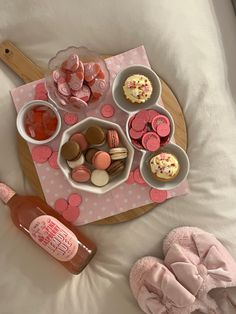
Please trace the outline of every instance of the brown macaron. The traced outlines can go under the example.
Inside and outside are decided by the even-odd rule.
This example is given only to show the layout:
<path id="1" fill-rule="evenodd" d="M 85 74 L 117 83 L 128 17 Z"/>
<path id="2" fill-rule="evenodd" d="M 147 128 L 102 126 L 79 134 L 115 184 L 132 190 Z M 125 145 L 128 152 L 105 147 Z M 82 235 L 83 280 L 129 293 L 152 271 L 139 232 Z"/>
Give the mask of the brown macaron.
<path id="1" fill-rule="evenodd" d="M 80 151 L 80 147 L 78 143 L 72 140 L 70 140 L 63 144 L 62 148 L 61 149 L 61 154 L 64 159 L 69 161 L 73 160 L 79 156 L 81 152 Z"/>
<path id="2" fill-rule="evenodd" d="M 88 163 L 92 164 L 92 160 L 94 156 L 99 150 L 95 148 L 92 148 L 88 149 L 85 155 L 85 158 Z"/>
<path id="3" fill-rule="evenodd" d="M 100 145 L 104 143 L 105 139 L 105 134 L 104 130 L 100 127 L 95 125 L 88 128 L 85 134 L 85 137 L 87 141 L 90 145 Z"/>
<path id="4" fill-rule="evenodd" d="M 118 160 L 113 162 L 112 163 L 106 171 L 107 171 L 110 176 L 115 176 L 119 174 L 124 170 L 125 166 L 124 162 L 122 160 Z"/>

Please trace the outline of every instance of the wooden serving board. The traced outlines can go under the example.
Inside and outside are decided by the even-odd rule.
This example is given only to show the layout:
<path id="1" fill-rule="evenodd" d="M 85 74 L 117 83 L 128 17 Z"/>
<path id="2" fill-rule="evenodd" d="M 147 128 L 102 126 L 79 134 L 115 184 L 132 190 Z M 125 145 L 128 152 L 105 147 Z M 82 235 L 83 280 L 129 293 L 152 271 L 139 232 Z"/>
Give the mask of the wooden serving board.
<path id="1" fill-rule="evenodd" d="M 9 41 L 5 41 L 0 44 L 0 58 L 5 63 L 26 83 L 43 78 L 45 71 L 34 63 Z M 177 144 L 185 150 L 187 149 L 187 133 L 185 121 L 181 107 L 175 96 L 167 84 L 161 79 L 162 87 L 162 92 L 161 96 L 166 109 L 170 112 L 175 122 L 175 132 L 174 136 Z M 18 135 L 18 143 L 19 157 L 22 167 L 24 173 L 32 185 L 37 195 L 44 199 L 44 195 L 38 177 L 27 143 Z M 140 207 L 131 209 L 128 211 L 94 222 L 96 224 L 113 224 L 127 221 L 139 217 L 158 205 L 153 203 Z M 103 54 L 103 58 L 110 57 Z"/>

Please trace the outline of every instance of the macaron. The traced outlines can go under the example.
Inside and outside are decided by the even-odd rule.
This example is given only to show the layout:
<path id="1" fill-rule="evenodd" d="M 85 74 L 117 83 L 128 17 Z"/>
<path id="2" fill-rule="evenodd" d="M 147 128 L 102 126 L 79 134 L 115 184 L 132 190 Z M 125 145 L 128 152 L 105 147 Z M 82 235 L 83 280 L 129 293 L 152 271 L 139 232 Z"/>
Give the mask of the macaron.
<path id="1" fill-rule="evenodd" d="M 92 164 L 92 160 L 94 155 L 95 155 L 95 153 L 99 151 L 99 150 L 95 148 L 92 148 L 88 149 L 88 150 L 85 155 L 85 158 L 88 163 Z"/>
<path id="2" fill-rule="evenodd" d="M 81 183 L 86 182 L 90 180 L 91 174 L 90 169 L 84 165 L 82 165 L 77 167 L 72 170 L 71 176 L 74 181 L 79 182 Z"/>
<path id="3" fill-rule="evenodd" d="M 107 139 L 108 145 L 110 148 L 114 148 L 119 146 L 120 141 L 119 139 L 119 135 L 117 131 L 113 129 L 109 130 L 108 129 L 107 135 Z"/>
<path id="4" fill-rule="evenodd" d="M 112 162 L 110 166 L 107 169 L 108 174 L 112 177 L 117 175 L 121 173 L 124 169 L 125 168 L 125 164 L 123 160 L 117 160 L 113 162 Z"/>
<path id="5" fill-rule="evenodd" d="M 95 168 L 97 169 L 104 170 L 108 168 L 110 166 L 111 162 L 111 158 L 109 154 L 107 152 L 103 151 L 99 151 L 95 153 L 92 159 L 92 163 Z"/>
<path id="6" fill-rule="evenodd" d="M 74 159 L 80 155 L 80 147 L 78 143 L 74 141 L 69 141 L 65 143 L 64 143 L 62 147 L 61 148 L 61 154 L 64 159 L 70 161 Z"/>
<path id="7" fill-rule="evenodd" d="M 81 154 L 77 159 L 70 161 L 68 159 L 67 163 L 70 168 L 73 169 L 83 164 L 84 164 L 85 160 L 85 158 L 83 154 Z"/>
<path id="8" fill-rule="evenodd" d="M 127 158 L 128 154 L 128 152 L 126 148 L 124 147 L 116 147 L 118 148 L 114 148 L 110 149 L 109 153 L 111 157 L 112 160 L 121 160 Z"/>
<path id="9" fill-rule="evenodd" d="M 95 185 L 99 187 L 105 186 L 109 181 L 109 177 L 108 173 L 104 170 L 101 170 L 97 169 L 93 171 L 91 175 L 91 182 Z"/>
<path id="10" fill-rule="evenodd" d="M 87 150 L 88 146 L 88 143 L 84 135 L 85 134 L 80 133 L 77 133 L 73 134 L 70 138 L 70 140 L 73 140 L 79 144 L 81 151 L 83 151 Z"/>
<path id="11" fill-rule="evenodd" d="M 105 139 L 105 133 L 103 129 L 101 127 L 97 126 L 91 126 L 86 130 L 85 135 L 87 142 L 91 145 L 102 145 L 104 143 Z"/>

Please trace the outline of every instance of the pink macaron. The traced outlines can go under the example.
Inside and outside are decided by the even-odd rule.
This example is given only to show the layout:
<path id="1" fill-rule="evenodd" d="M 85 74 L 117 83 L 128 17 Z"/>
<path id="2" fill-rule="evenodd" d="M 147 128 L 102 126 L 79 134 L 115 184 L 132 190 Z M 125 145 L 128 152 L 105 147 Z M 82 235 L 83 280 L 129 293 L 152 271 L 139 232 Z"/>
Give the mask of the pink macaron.
<path id="1" fill-rule="evenodd" d="M 118 132 L 116 130 L 112 129 L 110 130 L 108 130 L 107 135 L 107 139 L 108 145 L 111 149 L 112 148 L 118 147 L 120 142 Z"/>
<path id="2" fill-rule="evenodd" d="M 108 168 L 109 167 L 111 163 L 111 159 L 110 155 L 106 152 L 102 151 L 97 151 L 99 152 L 96 152 L 92 159 L 92 163 L 95 168 L 100 170 L 104 170 Z"/>
<path id="3" fill-rule="evenodd" d="M 80 183 L 89 181 L 91 176 L 91 172 L 89 168 L 84 165 L 80 165 L 72 170 L 71 176 L 73 180 Z"/>
<path id="4" fill-rule="evenodd" d="M 83 151 L 87 150 L 88 146 L 88 143 L 84 135 L 85 134 L 80 133 L 77 133 L 73 134 L 70 138 L 70 140 L 73 140 L 79 144 L 81 151 Z"/>

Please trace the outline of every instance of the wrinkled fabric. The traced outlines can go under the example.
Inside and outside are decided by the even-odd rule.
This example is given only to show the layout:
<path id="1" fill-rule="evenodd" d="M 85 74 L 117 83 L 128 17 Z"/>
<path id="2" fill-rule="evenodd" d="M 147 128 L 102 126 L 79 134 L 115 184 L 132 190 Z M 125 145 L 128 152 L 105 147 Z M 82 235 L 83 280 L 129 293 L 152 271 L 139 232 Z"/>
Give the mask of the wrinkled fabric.
<path id="1" fill-rule="evenodd" d="M 236 133 L 236 21 L 230 0 L 145 0 L 109 0 L 89 1 L 73 0 L 69 1 L 55 0 L 18 0 L 12 1 L 0 0 L 0 40 L 9 39 L 36 63 L 45 68 L 49 59 L 54 56 L 57 51 L 70 45 L 85 46 L 100 53 L 116 54 L 144 44 L 152 68 L 166 81 L 181 104 L 187 124 L 188 140 L 188 151 L 191 167 L 188 179 L 191 192 L 186 196 L 175 198 L 159 205 L 148 213 L 130 222 L 107 226 L 88 225 L 81 229 L 98 245 L 98 252 L 87 268 L 78 276 L 72 276 L 14 227 L 9 217 L 9 210 L 0 203 L 0 302 L 1 314 L 55 314 L 111 314 L 139 314 L 143 313 L 131 293 L 127 278 L 131 265 L 142 256 L 151 255 L 163 257 L 161 247 L 164 236 L 173 228 L 184 225 L 196 226 L 215 234 L 236 259 L 235 231 L 236 221 L 235 205 L 236 201 L 236 147 L 235 143 Z M 0 178 L 11 185 L 20 193 L 34 193 L 22 172 L 18 156 L 15 121 L 16 113 L 9 94 L 9 90 L 23 83 L 7 66 L 0 61 Z"/>

